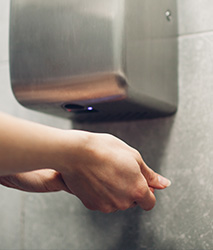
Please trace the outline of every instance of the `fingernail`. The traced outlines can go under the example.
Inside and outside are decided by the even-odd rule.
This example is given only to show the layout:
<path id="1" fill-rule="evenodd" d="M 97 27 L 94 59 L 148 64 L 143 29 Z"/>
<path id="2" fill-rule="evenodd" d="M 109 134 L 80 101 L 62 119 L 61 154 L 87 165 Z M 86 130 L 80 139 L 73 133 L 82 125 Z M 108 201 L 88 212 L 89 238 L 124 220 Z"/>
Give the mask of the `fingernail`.
<path id="1" fill-rule="evenodd" d="M 162 176 L 158 175 L 158 179 L 160 184 L 165 187 L 169 187 L 171 185 L 171 181 L 166 178 Z"/>

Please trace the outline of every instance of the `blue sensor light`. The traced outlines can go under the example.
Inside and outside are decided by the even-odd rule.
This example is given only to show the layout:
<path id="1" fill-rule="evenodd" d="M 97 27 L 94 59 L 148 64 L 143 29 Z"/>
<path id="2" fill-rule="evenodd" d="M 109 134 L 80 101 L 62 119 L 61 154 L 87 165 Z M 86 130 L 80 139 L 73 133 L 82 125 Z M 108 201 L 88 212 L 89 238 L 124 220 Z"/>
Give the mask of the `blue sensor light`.
<path id="1" fill-rule="evenodd" d="M 93 107 L 88 107 L 87 110 L 92 111 L 93 109 Z"/>

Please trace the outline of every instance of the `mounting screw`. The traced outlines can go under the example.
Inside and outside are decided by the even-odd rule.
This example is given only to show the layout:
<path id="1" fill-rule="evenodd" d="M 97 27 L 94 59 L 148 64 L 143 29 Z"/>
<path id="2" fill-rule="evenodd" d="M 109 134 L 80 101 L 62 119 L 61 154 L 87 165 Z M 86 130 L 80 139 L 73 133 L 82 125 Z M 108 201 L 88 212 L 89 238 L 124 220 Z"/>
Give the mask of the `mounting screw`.
<path id="1" fill-rule="evenodd" d="M 171 21 L 172 19 L 172 14 L 170 10 L 167 10 L 165 13 L 165 15 L 168 21 Z"/>

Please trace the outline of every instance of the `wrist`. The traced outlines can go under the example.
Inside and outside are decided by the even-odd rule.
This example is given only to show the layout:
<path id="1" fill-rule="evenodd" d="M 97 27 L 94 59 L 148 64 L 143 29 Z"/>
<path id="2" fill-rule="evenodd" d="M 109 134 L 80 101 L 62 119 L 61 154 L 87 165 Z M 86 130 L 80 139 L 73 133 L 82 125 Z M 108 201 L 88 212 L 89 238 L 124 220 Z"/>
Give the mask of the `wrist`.
<path id="1" fill-rule="evenodd" d="M 59 132 L 57 147 L 55 150 L 55 154 L 54 154 L 56 157 L 55 164 L 52 168 L 61 173 L 65 173 L 68 171 L 72 171 L 77 164 L 80 159 L 84 157 L 85 151 L 86 148 L 90 139 L 91 133 L 83 131 L 75 130 L 63 130 Z"/>

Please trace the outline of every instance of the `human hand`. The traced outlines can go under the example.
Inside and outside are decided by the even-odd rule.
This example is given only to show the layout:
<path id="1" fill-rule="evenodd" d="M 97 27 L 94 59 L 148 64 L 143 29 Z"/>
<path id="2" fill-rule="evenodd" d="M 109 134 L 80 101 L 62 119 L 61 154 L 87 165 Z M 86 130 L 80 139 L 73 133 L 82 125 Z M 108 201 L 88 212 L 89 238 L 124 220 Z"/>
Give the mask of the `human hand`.
<path id="1" fill-rule="evenodd" d="M 0 138 L 1 142 L 0 149 L 0 177 L 0 181 L 3 185 L 27 191 L 36 192 L 44 192 L 64 190 L 77 196 L 87 208 L 94 210 L 99 210 L 105 212 L 112 212 L 118 210 L 124 210 L 137 204 L 147 211 L 155 205 L 155 197 L 153 193 L 155 188 L 162 189 L 169 185 L 169 181 L 160 176 L 154 172 L 146 165 L 137 151 L 113 136 L 105 134 L 99 134 L 73 130 L 66 131 L 49 127 L 15 118 L 4 114 L 0 114 L 1 121 L 0 126 Z"/>
<path id="2" fill-rule="evenodd" d="M 153 208 L 155 204 L 155 200 L 154 189 L 163 189 L 171 184 L 168 180 L 154 172 L 146 165 L 141 156 L 137 151 L 115 137 L 107 134 L 99 134 L 73 130 L 67 133 L 66 145 L 64 151 L 63 163 L 58 171 L 60 172 L 64 181 L 71 192 L 79 198 L 88 209 L 95 210 L 99 210 L 106 213 L 113 212 L 119 210 L 125 210 L 138 204 L 145 210 L 149 210 Z M 68 140 L 72 137 L 72 141 Z"/>
<path id="3" fill-rule="evenodd" d="M 1 184 L 7 187 L 13 188 L 24 191 L 31 192 L 52 192 L 64 190 L 70 193 L 70 191 L 66 186 L 61 176 L 61 174 L 54 170 L 50 169 L 45 169 L 41 170 L 37 170 L 29 172 L 20 173 L 7 176 L 1 176 L 0 179 L 0 184 Z"/>

